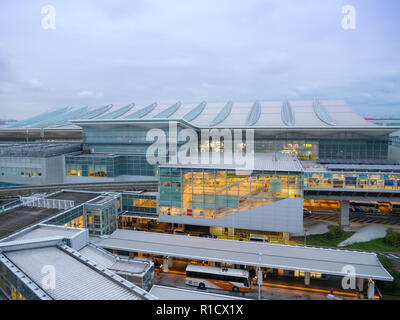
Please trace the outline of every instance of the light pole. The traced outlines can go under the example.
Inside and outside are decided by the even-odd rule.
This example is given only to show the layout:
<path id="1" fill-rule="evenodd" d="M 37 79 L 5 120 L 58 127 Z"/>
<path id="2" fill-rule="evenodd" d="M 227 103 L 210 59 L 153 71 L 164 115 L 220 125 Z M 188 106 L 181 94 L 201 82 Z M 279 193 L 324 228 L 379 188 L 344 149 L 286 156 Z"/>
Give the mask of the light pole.
<path id="1" fill-rule="evenodd" d="M 232 240 L 234 240 L 235 232 L 235 222 L 234 224 L 235 220 L 235 212 L 237 211 L 233 211 L 233 215 L 232 213 L 233 219 L 232 218 L 233 222 L 233 223 L 232 227 L 233 225 L 232 232 L 233 230 L 232 238 L 233 236 Z"/>
<path id="2" fill-rule="evenodd" d="M 259 253 L 259 258 L 258 273 L 257 277 L 258 287 L 258 300 L 261 300 L 261 293 L 262 277 L 263 277 L 261 269 L 261 261 L 262 253 Z"/>

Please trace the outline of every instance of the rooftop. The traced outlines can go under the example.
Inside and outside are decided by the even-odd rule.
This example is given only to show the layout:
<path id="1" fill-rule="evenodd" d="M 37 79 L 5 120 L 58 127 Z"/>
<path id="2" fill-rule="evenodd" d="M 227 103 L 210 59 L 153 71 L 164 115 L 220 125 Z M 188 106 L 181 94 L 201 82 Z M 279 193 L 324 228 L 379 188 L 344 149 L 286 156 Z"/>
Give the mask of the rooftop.
<path id="1" fill-rule="evenodd" d="M 122 279 L 122 278 L 87 259 L 72 249 L 64 245 L 59 246 L 53 246 L 41 247 L 4 252 L 4 255 L 28 277 L 31 279 L 52 298 L 58 300 L 139 300 L 148 298 L 153 299 L 155 298 L 143 290 Z M 43 285 L 43 273 L 42 271 L 44 266 L 51 266 L 55 268 L 56 284 L 54 288 L 45 288 Z"/>
<path id="2" fill-rule="evenodd" d="M 144 121 L 181 120 L 199 128 L 215 127 L 220 128 L 242 128 L 246 127 L 253 128 L 280 127 L 345 127 L 349 126 L 374 127 L 372 123 L 355 113 L 344 100 L 323 100 L 315 99 L 310 100 L 253 101 L 245 102 L 215 102 L 199 101 L 199 103 L 183 103 L 179 102 L 167 104 L 151 103 L 139 106 L 132 104 L 122 107 L 115 107 L 111 105 L 102 107 L 86 108 L 79 107 L 73 108 L 64 108 L 49 112 L 13 123 L 4 129 L 65 128 L 77 128 L 76 124 L 98 121 Z"/>
<path id="3" fill-rule="evenodd" d="M 280 269 L 306 271 L 341 276 L 347 275 L 344 267 L 350 265 L 354 266 L 357 277 L 391 281 L 392 277 L 383 267 L 374 253 L 301 246 L 294 246 L 231 240 L 213 239 L 158 233 L 127 230 L 117 230 L 107 238 L 99 240 L 96 245 L 109 249 L 114 249 L 127 251 L 151 253 L 152 254 L 210 261 L 220 261 L 237 264 L 252 265 Z"/>
<path id="4" fill-rule="evenodd" d="M 249 162 L 245 162 L 248 167 L 244 167 L 243 165 L 237 165 L 234 158 L 229 158 L 231 163 L 230 165 L 225 159 L 225 153 L 209 153 L 207 158 L 208 160 L 206 164 L 202 164 L 202 159 L 197 160 L 198 164 L 188 163 L 190 164 L 160 164 L 159 167 L 182 168 L 216 169 L 239 170 L 247 171 L 248 170 L 280 171 L 302 172 L 303 168 L 296 156 L 292 153 L 285 153 L 278 152 L 274 153 L 259 153 L 249 154 L 249 161 L 253 161 L 253 166 Z M 203 157 L 205 153 L 201 153 L 201 157 Z"/>
<path id="5" fill-rule="evenodd" d="M 49 209 L 45 208 L 31 207 L 21 206 L 2 213 L 0 213 L 0 239 L 1 239 L 17 231 L 39 222 L 47 218 L 54 216 L 62 211 L 57 209 L 51 208 Z"/>
<path id="6" fill-rule="evenodd" d="M 81 150 L 81 143 L 9 143 L 7 144 L 0 144 L 0 157 L 36 157 L 40 158 L 47 157 L 52 157 L 68 153 L 77 152 Z"/>
<path id="7" fill-rule="evenodd" d="M 17 241 L 32 240 L 36 240 L 41 238 L 56 237 L 60 237 L 69 238 L 83 231 L 82 229 L 76 228 L 72 228 L 56 226 L 52 225 L 39 224 L 30 228 L 17 233 L 13 234 L 6 239 L 0 240 L 0 242 L 8 241 Z"/>
<path id="8" fill-rule="evenodd" d="M 112 254 L 105 250 L 92 244 L 88 244 L 79 251 L 82 255 L 88 258 L 101 264 L 110 270 L 116 272 L 121 272 L 129 274 L 141 274 L 147 271 L 147 270 L 150 265 L 148 261 L 135 259 L 121 258 L 117 257 L 116 255 Z"/>
<path id="9" fill-rule="evenodd" d="M 68 191 L 62 190 L 61 192 L 53 194 L 45 198 L 48 199 L 69 200 L 74 201 L 74 205 L 76 206 L 83 203 L 93 199 L 101 195 L 101 193 L 92 192 L 74 191 Z"/>

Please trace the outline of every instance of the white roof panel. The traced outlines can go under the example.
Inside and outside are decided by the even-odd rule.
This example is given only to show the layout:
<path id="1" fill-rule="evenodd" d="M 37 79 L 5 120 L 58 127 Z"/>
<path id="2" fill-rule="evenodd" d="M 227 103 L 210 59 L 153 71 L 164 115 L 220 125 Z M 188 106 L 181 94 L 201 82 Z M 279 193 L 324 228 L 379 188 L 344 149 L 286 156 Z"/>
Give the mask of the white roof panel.
<path id="1" fill-rule="evenodd" d="M 5 255 L 20 269 L 49 295 L 56 300 L 137 300 L 142 297 L 117 283 L 96 270 L 83 263 L 79 260 L 56 247 L 43 247 L 37 248 L 6 252 Z M 55 289 L 45 289 L 42 284 L 43 276 L 42 269 L 46 266 L 54 266 L 56 273 Z"/>
<path id="2" fill-rule="evenodd" d="M 295 155 L 291 153 L 285 153 L 278 152 L 274 153 L 257 153 L 248 155 L 254 160 L 254 164 L 253 168 L 249 168 L 249 170 L 281 171 L 301 172 L 304 170 L 301 164 Z M 200 168 L 240 170 L 246 168 L 243 166 L 235 164 L 233 157 L 230 165 L 224 158 L 225 154 L 216 152 L 218 153 L 208 153 L 208 163 L 203 164 L 199 158 L 198 164 L 188 163 L 190 164 L 163 164 L 159 167 Z M 213 159 L 218 159 L 219 156 L 219 163 L 214 163 Z M 206 153 L 202 152 L 200 156 L 204 156 Z"/>
<path id="3" fill-rule="evenodd" d="M 322 113 L 332 120 L 332 123 L 328 123 L 321 120 L 316 113 L 313 100 L 288 100 L 294 119 L 294 124 L 286 126 L 282 119 L 282 109 L 284 104 L 284 100 L 280 101 L 260 101 L 260 116 L 257 122 L 252 125 L 247 126 L 246 123 L 255 101 L 241 102 L 233 102 L 232 108 L 229 114 L 225 119 L 214 126 L 216 128 L 239 128 L 248 127 L 252 128 L 271 127 L 285 127 L 289 129 L 299 127 L 328 127 L 353 126 L 370 127 L 375 125 L 364 119 L 350 108 L 344 100 L 318 100 L 319 104 L 323 109 Z M 213 121 L 226 105 L 228 101 L 215 103 L 206 101 L 206 105 L 203 111 L 194 119 L 190 122 L 195 126 L 202 128 L 209 128 Z M 168 119 L 181 119 L 192 110 L 198 106 L 201 102 L 196 103 L 183 103 Z M 141 118 L 131 120 L 158 120 L 153 117 L 166 110 L 179 101 L 176 102 L 157 104 L 157 106 L 146 115 Z M 134 106 L 131 110 L 114 120 L 124 119 L 130 115 L 152 104 L 152 102 L 138 106 Z M 93 121 L 98 120 L 105 119 L 107 114 L 111 114 L 121 107 L 112 107 L 110 110 L 92 119 Z M 64 115 L 71 114 L 71 118 L 77 117 L 72 115 L 80 108 L 73 108 Z M 74 126 L 66 125 L 61 128 L 77 128 Z M 53 125 L 45 125 L 50 128 Z M 69 119 L 65 118 L 63 123 Z"/>
<path id="4" fill-rule="evenodd" d="M 10 242 L 8 241 L 13 241 L 30 240 L 42 238 L 56 237 L 57 236 L 68 238 L 73 236 L 83 231 L 82 229 L 62 227 L 57 226 L 45 225 L 37 225 L 33 227 L 2 240 L 3 242 L 5 241 Z"/>
<path id="5" fill-rule="evenodd" d="M 260 264 L 265 267 L 314 272 L 342 276 L 347 274 L 344 267 L 350 265 L 354 266 L 357 277 L 366 278 L 372 278 L 378 280 L 392 280 L 392 276 L 385 270 L 374 253 L 300 246 L 294 246 L 255 242 L 215 239 L 158 233 L 124 230 L 117 230 L 108 238 L 100 240 L 97 245 L 107 248 L 166 255 L 170 256 L 202 260 L 217 261 L 256 266 Z"/>

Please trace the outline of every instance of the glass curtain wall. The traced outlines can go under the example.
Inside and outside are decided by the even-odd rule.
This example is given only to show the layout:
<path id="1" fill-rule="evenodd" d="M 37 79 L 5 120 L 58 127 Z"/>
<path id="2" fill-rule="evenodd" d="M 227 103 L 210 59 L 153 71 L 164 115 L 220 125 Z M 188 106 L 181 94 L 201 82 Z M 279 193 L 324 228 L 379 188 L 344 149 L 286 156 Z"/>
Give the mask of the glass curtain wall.
<path id="1" fill-rule="evenodd" d="M 304 186 L 310 188 L 343 188 L 366 189 L 379 189 L 400 190 L 400 174 L 367 173 L 346 173 L 340 172 L 342 173 L 304 173 Z"/>
<path id="2" fill-rule="evenodd" d="M 160 183 L 159 187 L 160 197 L 160 214 L 175 215 L 182 215 L 209 218 L 216 218 L 236 212 L 246 210 L 268 204 L 286 198 L 301 198 L 303 181 L 301 174 L 296 173 L 255 171 L 250 175 L 236 175 L 235 170 L 198 169 L 160 168 Z"/>

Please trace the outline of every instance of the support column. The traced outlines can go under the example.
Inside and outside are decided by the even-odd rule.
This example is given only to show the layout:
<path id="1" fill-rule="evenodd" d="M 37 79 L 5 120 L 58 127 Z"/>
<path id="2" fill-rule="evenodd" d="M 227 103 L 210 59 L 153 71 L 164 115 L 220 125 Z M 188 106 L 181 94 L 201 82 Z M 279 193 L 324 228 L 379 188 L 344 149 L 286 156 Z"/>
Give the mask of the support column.
<path id="1" fill-rule="evenodd" d="M 368 299 L 374 300 L 373 299 L 375 298 L 375 284 L 371 279 L 368 283 Z"/>
<path id="2" fill-rule="evenodd" d="M 166 258 L 164 258 L 163 261 L 163 272 L 168 272 L 169 268 L 169 265 L 170 261 L 169 263 L 170 258 L 168 257 Z"/>
<path id="3" fill-rule="evenodd" d="M 349 200 L 342 200 L 341 203 L 340 223 L 340 226 L 346 231 L 348 231 L 350 229 L 349 216 L 349 212 L 350 208 L 349 204 Z"/>
<path id="4" fill-rule="evenodd" d="M 310 272 L 306 272 L 305 274 L 304 281 L 305 285 L 308 286 L 310 285 Z"/>
<path id="5" fill-rule="evenodd" d="M 364 279 L 362 278 L 357 278 L 357 286 L 358 290 L 362 292 L 364 289 Z"/>

